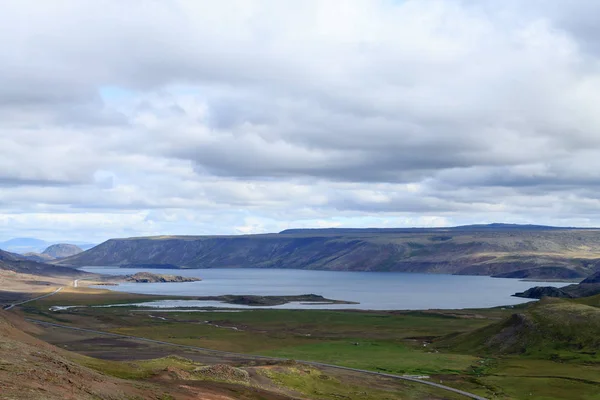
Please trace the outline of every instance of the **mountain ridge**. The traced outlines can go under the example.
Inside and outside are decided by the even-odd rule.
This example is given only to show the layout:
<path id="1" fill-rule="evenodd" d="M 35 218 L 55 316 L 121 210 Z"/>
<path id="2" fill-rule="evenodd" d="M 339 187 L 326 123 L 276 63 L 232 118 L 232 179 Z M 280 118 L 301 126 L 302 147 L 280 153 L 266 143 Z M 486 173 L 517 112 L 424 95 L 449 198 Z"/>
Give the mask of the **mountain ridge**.
<path id="1" fill-rule="evenodd" d="M 283 230 L 278 234 L 294 234 L 317 233 L 339 234 L 358 233 L 377 233 L 381 234 L 396 233 L 414 233 L 418 232 L 425 233 L 445 232 L 468 231 L 505 230 L 525 231 L 524 230 L 530 231 L 559 230 L 599 230 L 600 228 L 590 227 L 564 227 L 530 224 L 496 223 L 488 224 L 474 224 L 449 227 L 418 227 L 396 228 L 302 228 L 295 228 Z"/>
<path id="2" fill-rule="evenodd" d="M 214 236 L 164 236 L 112 239 L 80 254 L 60 260 L 59 264 L 69 266 L 124 266 L 160 264 L 171 264 L 183 268 L 279 268 L 357 271 L 384 271 L 481 275 L 536 278 L 582 279 L 600 269 L 600 230 L 536 226 L 496 225 L 428 229 L 424 231 L 406 231 L 402 228 L 382 233 L 369 229 L 298 231 L 287 230 L 277 234 Z"/>

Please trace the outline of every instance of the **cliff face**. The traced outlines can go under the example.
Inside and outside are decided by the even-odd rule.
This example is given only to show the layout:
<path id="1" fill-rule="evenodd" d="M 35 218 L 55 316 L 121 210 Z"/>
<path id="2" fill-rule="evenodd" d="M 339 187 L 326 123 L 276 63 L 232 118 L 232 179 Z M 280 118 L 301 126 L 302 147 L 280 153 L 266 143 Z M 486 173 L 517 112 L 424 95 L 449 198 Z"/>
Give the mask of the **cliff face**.
<path id="1" fill-rule="evenodd" d="M 323 232 L 235 236 L 207 236 L 203 237 L 177 236 L 113 239 L 80 254 L 61 260 L 60 265 L 79 266 L 132 266 L 144 264 L 170 264 L 185 268 L 284 268 L 365 271 L 390 271 L 484 275 L 512 274 L 516 277 L 573 278 L 589 276 L 600 266 L 600 231 L 593 230 L 503 231 L 430 231 L 409 233 L 353 232 L 340 234 Z"/>

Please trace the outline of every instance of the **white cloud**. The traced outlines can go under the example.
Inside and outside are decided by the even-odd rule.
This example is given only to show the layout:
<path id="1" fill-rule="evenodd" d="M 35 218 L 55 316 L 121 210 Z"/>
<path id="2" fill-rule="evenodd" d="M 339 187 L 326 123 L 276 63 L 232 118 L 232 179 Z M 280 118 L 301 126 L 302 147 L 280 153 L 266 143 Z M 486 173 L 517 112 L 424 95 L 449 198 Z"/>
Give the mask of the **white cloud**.
<path id="1" fill-rule="evenodd" d="M 401 2 L 377 1 L 176 1 L 151 3 L 65 0 L 49 4 L 25 0 L 4 2 L 0 24 L 0 50 L 0 239 L 30 233 L 46 238 L 84 236 L 93 240 L 135 234 L 263 232 L 305 226 L 423 226 L 499 221 L 531 222 L 570 225 L 600 225 L 597 209 L 600 174 L 600 115 L 595 111 L 600 100 L 600 31 L 589 19 L 599 9 L 593 0 L 530 2 L 411 0 Z"/>

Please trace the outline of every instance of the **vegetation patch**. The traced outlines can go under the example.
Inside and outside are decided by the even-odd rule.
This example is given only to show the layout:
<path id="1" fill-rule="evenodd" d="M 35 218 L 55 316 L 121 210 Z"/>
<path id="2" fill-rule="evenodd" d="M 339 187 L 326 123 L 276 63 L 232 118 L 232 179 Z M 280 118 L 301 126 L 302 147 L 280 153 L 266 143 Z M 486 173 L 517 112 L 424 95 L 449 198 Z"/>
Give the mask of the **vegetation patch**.
<path id="1" fill-rule="evenodd" d="M 206 379 L 229 382 L 239 382 L 248 383 L 250 380 L 250 376 L 248 372 L 242 369 L 223 364 L 215 364 L 215 365 L 199 367 L 194 369 L 193 372 L 194 376 L 202 379 Z"/>

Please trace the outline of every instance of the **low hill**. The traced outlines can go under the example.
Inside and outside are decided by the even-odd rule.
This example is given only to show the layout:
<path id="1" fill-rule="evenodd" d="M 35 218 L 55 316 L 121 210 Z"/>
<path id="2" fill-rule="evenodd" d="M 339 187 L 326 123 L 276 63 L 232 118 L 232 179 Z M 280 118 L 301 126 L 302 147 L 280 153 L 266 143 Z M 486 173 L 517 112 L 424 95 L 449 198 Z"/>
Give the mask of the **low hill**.
<path id="1" fill-rule="evenodd" d="M 600 270 L 587 278 L 578 284 L 573 284 L 558 288 L 554 287 L 537 286 L 529 289 L 524 292 L 517 293 L 513 296 L 527 298 L 540 299 L 544 297 L 575 298 L 588 297 L 600 294 Z"/>
<path id="2" fill-rule="evenodd" d="M 595 354 L 600 346 L 600 308 L 565 300 L 546 298 L 501 322 L 480 329 L 472 332 L 445 339 L 436 344 L 441 347 L 449 347 L 455 351 L 485 354 L 521 354 L 534 356 L 540 358 L 555 358 L 567 353 L 583 358 Z"/>
<path id="3" fill-rule="evenodd" d="M 71 244 L 59 243 L 61 244 L 55 244 L 48 247 L 44 250 L 42 254 L 53 258 L 58 259 L 67 257 L 75 255 L 84 251 L 81 248 L 75 245 Z"/>
<path id="4" fill-rule="evenodd" d="M 0 250 L 0 270 L 11 271 L 19 273 L 43 276 L 54 276 L 71 277 L 85 275 L 83 272 L 70 268 L 32 261 L 27 259 L 23 256 L 7 252 Z"/>
<path id="5" fill-rule="evenodd" d="M 171 264 L 183 268 L 288 268 L 353 271 L 387 271 L 481 275 L 524 278 L 565 279 L 584 278 L 600 269 L 600 230 L 508 225 L 493 225 L 445 228 L 373 230 L 346 229 L 338 230 L 290 230 L 277 234 L 229 236 L 170 236 L 112 239 L 92 249 L 60 261 L 60 265 L 77 266 L 123 266 Z"/>
<path id="6" fill-rule="evenodd" d="M 29 252 L 23 254 L 24 257 L 29 260 L 38 262 L 42 262 L 42 263 L 51 261 L 55 259 L 54 257 L 45 254 L 33 252 Z"/>

